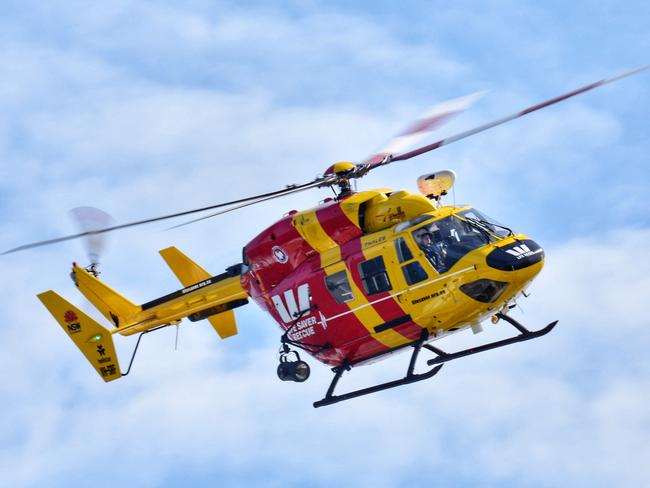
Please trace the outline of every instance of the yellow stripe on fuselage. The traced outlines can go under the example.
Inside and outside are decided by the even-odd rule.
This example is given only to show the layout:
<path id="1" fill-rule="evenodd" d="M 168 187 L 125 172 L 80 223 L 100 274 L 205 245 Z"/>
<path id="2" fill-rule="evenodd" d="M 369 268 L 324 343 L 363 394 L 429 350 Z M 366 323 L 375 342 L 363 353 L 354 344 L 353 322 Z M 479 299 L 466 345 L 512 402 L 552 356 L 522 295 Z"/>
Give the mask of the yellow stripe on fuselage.
<path id="1" fill-rule="evenodd" d="M 338 245 L 325 231 L 318 220 L 315 209 L 313 209 L 295 214 L 292 220 L 292 224 L 304 240 L 321 255 L 321 266 L 326 266 L 331 263 L 341 261 L 341 251 Z"/>
<path id="2" fill-rule="evenodd" d="M 316 208 L 295 214 L 291 223 L 303 239 L 315 250 L 320 254 L 321 266 L 328 275 L 347 269 L 342 259 L 340 247 L 325 231 L 318 220 L 316 213 Z M 387 347 L 392 348 L 411 342 L 410 339 L 393 330 L 387 330 L 375 334 L 375 327 L 386 322 L 368 300 L 362 290 L 358 288 L 354 280 L 349 280 L 354 299 L 346 303 L 350 310 L 363 325 L 371 336 Z M 358 199 L 362 202 L 378 192 L 367 192 L 369 195 L 362 195 Z M 389 237 L 382 236 L 381 243 Z M 355 200 L 356 195 L 348 200 Z M 358 214 L 358 203 L 354 202 L 357 208 Z M 388 300 L 394 300 L 391 296 Z M 369 245 L 373 244 L 370 239 Z"/>
<path id="3" fill-rule="evenodd" d="M 386 330 L 375 334 L 375 327 L 384 324 L 385 321 L 374 308 L 353 280 L 349 279 L 350 284 L 354 299 L 345 303 L 349 308 L 351 313 L 361 322 L 371 336 L 385 346 L 389 348 L 393 348 L 412 341 L 394 330 Z M 340 262 L 325 269 L 325 271 L 328 276 L 340 271 L 347 270 L 345 263 Z M 334 316 L 334 320 L 340 316 Z M 388 299 L 394 299 L 390 296 Z"/>

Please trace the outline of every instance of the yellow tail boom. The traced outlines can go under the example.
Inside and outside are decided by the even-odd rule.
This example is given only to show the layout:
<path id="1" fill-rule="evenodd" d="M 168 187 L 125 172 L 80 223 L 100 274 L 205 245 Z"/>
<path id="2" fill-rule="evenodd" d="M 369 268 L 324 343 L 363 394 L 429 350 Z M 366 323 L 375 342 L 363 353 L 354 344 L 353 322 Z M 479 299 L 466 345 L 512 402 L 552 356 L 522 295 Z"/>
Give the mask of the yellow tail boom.
<path id="1" fill-rule="evenodd" d="M 130 320 L 130 318 L 142 311 L 141 307 L 133 303 L 123 296 L 98 279 L 91 273 L 73 263 L 72 277 L 75 283 L 81 292 L 107 319 L 113 323 L 115 327 L 119 327 Z"/>
<path id="2" fill-rule="evenodd" d="M 73 264 L 72 276 L 79 289 L 104 316 L 116 326 L 115 332 L 125 336 L 148 330 L 161 325 L 176 324 L 186 317 L 193 321 L 209 318 L 216 318 L 219 333 L 224 338 L 237 332 L 234 322 L 234 316 L 229 320 L 229 313 L 232 309 L 246 304 L 248 296 L 240 282 L 240 276 L 227 273 L 210 277 L 204 280 L 191 284 L 185 288 L 138 306 L 115 291 L 85 269 Z"/>

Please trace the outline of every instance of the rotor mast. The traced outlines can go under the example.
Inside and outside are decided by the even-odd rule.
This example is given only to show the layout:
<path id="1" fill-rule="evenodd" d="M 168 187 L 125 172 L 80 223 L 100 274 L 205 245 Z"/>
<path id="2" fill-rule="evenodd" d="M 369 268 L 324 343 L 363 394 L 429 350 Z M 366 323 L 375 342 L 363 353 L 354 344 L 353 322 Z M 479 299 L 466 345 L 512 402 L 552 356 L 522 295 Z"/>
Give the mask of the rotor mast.
<path id="1" fill-rule="evenodd" d="M 328 179 L 333 177 L 336 179 L 330 185 L 332 188 L 335 184 L 338 188 L 337 199 L 340 199 L 351 194 L 352 193 L 351 180 L 358 177 L 356 173 L 357 167 L 354 163 L 342 161 L 330 166 L 324 173 L 324 178 Z"/>

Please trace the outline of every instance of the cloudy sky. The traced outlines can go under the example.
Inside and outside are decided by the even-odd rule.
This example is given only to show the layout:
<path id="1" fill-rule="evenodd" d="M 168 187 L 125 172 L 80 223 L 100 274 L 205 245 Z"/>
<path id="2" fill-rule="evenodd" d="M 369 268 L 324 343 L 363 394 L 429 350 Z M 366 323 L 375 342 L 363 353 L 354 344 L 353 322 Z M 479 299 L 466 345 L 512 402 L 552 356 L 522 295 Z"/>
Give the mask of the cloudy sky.
<path id="1" fill-rule="evenodd" d="M 432 154 L 376 171 L 359 183 L 360 188 L 386 187 L 414 189 L 417 175 L 446 167 L 457 171 L 456 201 L 468 202 L 539 241 L 547 250 L 547 265 L 515 316 L 535 328 L 559 318 L 560 325 L 545 338 L 449 364 L 433 380 L 317 410 L 310 403 L 324 395 L 330 371 L 312 359 L 312 378 L 303 385 L 281 383 L 275 375 L 278 328 L 252 304 L 237 311 L 240 335 L 221 342 L 206 322 L 181 326 L 176 350 L 174 329 L 145 337 L 130 377 L 107 385 L 102 383 L 34 296 L 50 288 L 90 311 L 68 278 L 70 262 L 86 260 L 81 243 L 75 242 L 0 257 L 2 296 L 0 471 L 4 486 L 361 486 L 602 487 L 650 485 L 650 378 L 648 317 L 650 216 L 648 212 L 650 73 L 645 72 Z M 594 81 L 650 62 L 650 9 L 646 2 L 585 1 L 403 2 L 246 2 L 188 1 L 37 2 L 5 0 L 0 6 L 0 249 L 76 231 L 67 210 L 82 205 L 98 206 L 124 222 L 271 190 L 310 179 L 338 160 L 361 160 L 431 104 L 480 90 L 490 91 L 474 108 L 436 135 L 443 136 L 507 114 Z M 103 279 L 138 303 L 179 288 L 156 251 L 174 244 L 215 274 L 237 261 L 243 244 L 286 211 L 311 206 L 327 194 L 313 191 L 170 232 L 159 224 L 114 234 L 103 260 Z M 399 356 L 344 378 L 342 389 L 390 379 L 401 372 L 407 357 Z M 442 346 L 451 349 L 507 336 L 505 326 L 487 327 L 483 335 L 460 334 Z M 123 365 L 134 347 L 134 338 L 117 338 Z"/>

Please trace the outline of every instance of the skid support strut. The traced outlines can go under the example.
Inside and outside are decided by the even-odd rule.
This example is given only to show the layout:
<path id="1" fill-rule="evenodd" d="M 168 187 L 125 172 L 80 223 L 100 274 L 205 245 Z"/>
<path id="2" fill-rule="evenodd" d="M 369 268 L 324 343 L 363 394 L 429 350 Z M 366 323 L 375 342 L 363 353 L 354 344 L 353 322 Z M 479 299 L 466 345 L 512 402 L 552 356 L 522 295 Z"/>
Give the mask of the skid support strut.
<path id="1" fill-rule="evenodd" d="M 400 379 L 357 390 L 340 395 L 333 395 L 338 382 L 345 371 L 349 371 L 352 365 L 347 361 L 337 367 L 333 368 L 334 376 L 325 396 L 322 400 L 316 402 L 312 405 L 316 408 L 329 405 L 361 396 L 392 388 L 403 385 L 425 380 L 432 377 L 444 366 L 441 364 L 424 373 L 418 374 L 414 373 L 415 365 L 420 351 L 428 338 L 428 333 L 426 329 L 423 329 L 421 336 L 418 340 L 410 344 L 413 348 L 406 375 Z"/>
<path id="2" fill-rule="evenodd" d="M 442 367 L 445 363 L 452 360 L 508 345 L 533 339 L 549 333 L 556 325 L 557 321 L 552 322 L 545 327 L 537 331 L 530 331 L 513 318 L 501 313 L 496 313 L 497 317 L 509 323 L 521 333 L 514 337 L 467 349 L 453 353 L 448 353 L 426 343 L 428 339 L 428 332 L 424 329 L 420 338 L 409 345 L 413 348 L 406 374 L 403 378 L 362 389 L 339 395 L 334 395 L 334 391 L 344 372 L 350 370 L 354 364 L 347 361 L 332 370 L 335 374 L 324 398 L 312 404 L 316 408 L 329 405 L 361 396 L 396 387 L 424 380 L 433 377 Z M 435 367 L 424 373 L 418 374 L 414 373 L 415 365 L 422 347 L 436 354 L 436 358 L 428 360 L 427 364 Z"/>
<path id="3" fill-rule="evenodd" d="M 456 359 L 519 342 L 530 340 L 544 335 L 548 333 L 554 328 L 558 321 L 554 321 L 538 331 L 530 331 L 513 318 L 499 312 L 495 316 L 509 323 L 521 333 L 514 337 L 467 349 L 453 353 L 447 353 L 429 344 L 422 346 L 438 355 L 438 357 L 427 361 L 427 365 L 431 365 L 443 363 Z"/>

